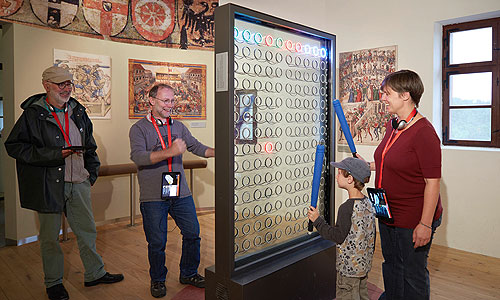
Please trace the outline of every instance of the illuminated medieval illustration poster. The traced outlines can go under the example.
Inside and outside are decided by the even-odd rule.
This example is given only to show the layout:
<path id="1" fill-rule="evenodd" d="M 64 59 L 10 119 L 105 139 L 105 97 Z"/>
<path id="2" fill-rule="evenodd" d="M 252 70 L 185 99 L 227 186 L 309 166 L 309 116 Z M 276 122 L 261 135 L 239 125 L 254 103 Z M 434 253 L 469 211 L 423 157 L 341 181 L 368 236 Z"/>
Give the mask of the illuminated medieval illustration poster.
<path id="1" fill-rule="evenodd" d="M 140 118 L 144 116 L 149 112 L 150 108 L 148 97 L 149 90 L 157 83 L 164 83 L 173 87 L 175 94 L 175 104 L 172 114 L 172 118 L 183 119 L 206 119 L 206 65 L 159 62 L 148 61 L 129 59 L 129 118 Z"/>
<path id="2" fill-rule="evenodd" d="M 111 58 L 108 56 L 97 55 L 63 50 L 54 49 L 54 65 L 66 68 L 73 74 L 74 90 L 72 96 L 80 102 L 85 107 L 90 118 L 95 119 L 111 119 Z"/>
<path id="3" fill-rule="evenodd" d="M 386 107 L 380 100 L 382 93 L 380 89 L 380 84 L 387 75 L 395 71 L 397 67 L 397 46 L 382 47 L 349 52 L 339 53 L 339 97 L 355 144 L 364 145 L 378 145 L 384 136 L 386 123 L 390 118 L 390 114 L 387 112 Z M 339 125 L 337 131 L 337 142 L 340 144 L 347 144 Z"/>

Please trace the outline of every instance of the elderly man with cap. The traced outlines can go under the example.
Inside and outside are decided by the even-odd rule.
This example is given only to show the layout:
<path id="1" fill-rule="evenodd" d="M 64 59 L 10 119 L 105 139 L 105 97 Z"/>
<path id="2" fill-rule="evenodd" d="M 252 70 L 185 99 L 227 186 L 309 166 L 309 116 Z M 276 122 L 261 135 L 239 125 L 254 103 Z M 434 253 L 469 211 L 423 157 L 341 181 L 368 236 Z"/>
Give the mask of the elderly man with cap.
<path id="1" fill-rule="evenodd" d="M 54 66 L 45 70 L 42 75 L 42 84 L 47 92 L 29 97 L 21 105 L 24 111 L 16 123 L 5 143 L 8 154 L 16 160 L 21 207 L 37 211 L 40 227 L 39 237 L 46 289 L 49 299 L 54 300 L 70 299 L 63 285 L 64 257 L 58 240 L 61 224 L 61 214 L 65 214 L 72 229 L 77 238 L 80 255 L 85 269 L 84 278 L 84 286 L 92 286 L 103 283 L 114 283 L 123 280 L 123 274 L 110 274 L 105 271 L 102 259 L 96 250 L 96 231 L 90 196 L 90 187 L 96 181 L 100 164 L 96 151 L 97 146 L 93 137 L 92 124 L 83 106 L 75 99 L 71 97 L 73 86 L 71 73 L 65 68 Z"/>

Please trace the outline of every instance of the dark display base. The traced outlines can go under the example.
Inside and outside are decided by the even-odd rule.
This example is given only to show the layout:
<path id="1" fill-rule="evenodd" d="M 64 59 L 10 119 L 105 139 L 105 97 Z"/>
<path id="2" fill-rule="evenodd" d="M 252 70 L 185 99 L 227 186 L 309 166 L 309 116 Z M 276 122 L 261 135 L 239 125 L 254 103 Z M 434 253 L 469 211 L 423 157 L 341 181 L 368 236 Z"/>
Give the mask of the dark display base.
<path id="1" fill-rule="evenodd" d="M 314 245 L 286 255 L 279 256 L 273 259 L 273 263 L 269 263 L 259 266 L 246 268 L 231 278 L 224 278 L 216 273 L 214 265 L 205 269 L 206 283 L 205 300 L 254 300 L 305 299 L 330 300 L 335 298 L 336 269 L 335 264 L 335 245 L 328 241 L 319 241 Z"/>

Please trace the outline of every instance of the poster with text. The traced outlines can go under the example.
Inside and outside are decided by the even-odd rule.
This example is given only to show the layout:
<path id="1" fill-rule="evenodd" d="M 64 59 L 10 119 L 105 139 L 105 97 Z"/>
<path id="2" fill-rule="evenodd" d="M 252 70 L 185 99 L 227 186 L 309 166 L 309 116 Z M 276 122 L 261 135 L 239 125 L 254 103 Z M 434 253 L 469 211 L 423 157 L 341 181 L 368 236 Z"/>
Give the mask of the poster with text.
<path id="1" fill-rule="evenodd" d="M 198 119 L 202 120 L 206 119 L 206 65 L 163 62 L 159 62 L 129 59 L 129 119 L 140 118 L 146 115 L 150 110 L 150 106 L 148 96 L 149 90 L 156 84 L 162 83 L 169 85 L 174 89 L 175 97 L 175 103 L 172 113 L 172 117 L 178 119 Z"/>
<path id="2" fill-rule="evenodd" d="M 397 67 L 397 46 L 387 46 L 378 48 L 368 49 L 349 52 L 339 53 L 339 98 L 355 144 L 360 145 L 378 145 L 384 136 L 386 123 L 390 118 L 390 114 L 387 112 L 385 104 L 380 101 L 382 93 L 380 89 L 380 84 L 387 75 L 395 71 Z M 347 143 L 339 125 L 337 131 L 337 142 L 340 144 L 347 144 Z"/>
<path id="3" fill-rule="evenodd" d="M 90 118 L 95 119 L 111 119 L 111 58 L 107 56 L 76 52 L 57 49 L 54 49 L 54 65 L 69 69 L 73 76 L 74 89 L 72 95 L 76 99 L 85 107 Z"/>

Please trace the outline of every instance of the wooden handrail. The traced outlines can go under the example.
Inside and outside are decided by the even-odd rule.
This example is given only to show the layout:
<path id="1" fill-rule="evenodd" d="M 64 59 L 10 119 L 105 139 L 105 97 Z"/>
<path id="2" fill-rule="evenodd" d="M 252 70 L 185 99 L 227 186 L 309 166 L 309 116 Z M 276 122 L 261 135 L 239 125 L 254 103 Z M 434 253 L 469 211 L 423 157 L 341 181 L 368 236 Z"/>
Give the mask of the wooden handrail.
<path id="1" fill-rule="evenodd" d="M 137 166 L 133 163 L 126 164 L 106 165 L 99 167 L 99 177 L 103 176 L 124 175 L 128 174 L 137 173 Z M 203 160 L 184 160 L 183 165 L 184 169 L 190 169 L 207 168 L 207 160 Z"/>

